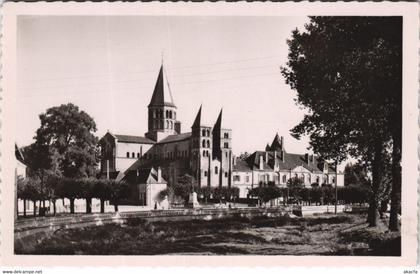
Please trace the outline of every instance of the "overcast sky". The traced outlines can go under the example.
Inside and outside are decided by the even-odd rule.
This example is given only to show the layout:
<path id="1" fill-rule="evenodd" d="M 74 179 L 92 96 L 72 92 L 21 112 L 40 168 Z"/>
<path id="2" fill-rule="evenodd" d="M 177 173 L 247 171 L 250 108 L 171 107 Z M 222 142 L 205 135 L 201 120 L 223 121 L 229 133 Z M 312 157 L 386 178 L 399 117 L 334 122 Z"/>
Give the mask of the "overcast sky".
<path id="1" fill-rule="evenodd" d="M 227 17 L 136 17 L 109 17 L 45 16 L 41 17 L 20 17 L 18 21 L 18 83 L 17 104 L 19 111 L 17 126 L 17 143 L 21 146 L 30 144 L 40 123 L 38 115 L 50 107 L 72 102 L 93 117 L 97 125 L 97 136 L 101 137 L 108 130 L 117 134 L 143 135 L 147 130 L 147 109 L 163 56 L 174 99 L 178 109 L 177 117 L 182 123 L 182 132 L 189 132 L 199 106 L 203 104 L 203 119 L 206 124 L 213 125 L 221 108 L 223 108 L 223 127 L 233 129 L 233 149 L 236 154 L 245 151 L 263 150 L 267 142 L 271 142 L 276 132 L 285 137 L 286 151 L 304 153 L 308 145 L 307 138 L 299 141 L 290 136 L 290 129 L 302 119 L 304 112 L 293 102 L 296 95 L 285 83 L 279 68 L 286 63 L 288 51 L 286 41 L 294 28 L 303 29 L 303 24 L 309 20 L 305 17 L 247 17 L 243 16 Z"/>

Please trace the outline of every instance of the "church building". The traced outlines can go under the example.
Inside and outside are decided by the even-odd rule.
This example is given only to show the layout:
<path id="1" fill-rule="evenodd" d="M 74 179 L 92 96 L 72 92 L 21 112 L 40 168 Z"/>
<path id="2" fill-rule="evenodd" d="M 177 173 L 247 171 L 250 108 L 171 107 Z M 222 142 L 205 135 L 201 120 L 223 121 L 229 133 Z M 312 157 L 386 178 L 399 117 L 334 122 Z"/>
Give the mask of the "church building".
<path id="1" fill-rule="evenodd" d="M 247 157 L 240 159 L 232 156 L 232 130 L 222 127 L 223 116 L 222 109 L 213 125 L 205 125 L 202 121 L 202 106 L 200 106 L 195 118 L 187 132 L 182 132 L 181 122 L 177 118 L 177 108 L 174 102 L 169 83 L 162 64 L 148 108 L 148 132 L 143 136 L 134 136 L 115 134 L 108 132 L 100 139 L 101 149 L 101 174 L 105 177 L 127 182 L 132 189 L 132 202 L 150 207 L 157 203 L 159 191 L 166 188 L 166 185 L 177 181 L 180 176 L 188 174 L 194 177 L 198 183 L 199 187 L 238 187 L 240 191 L 240 198 L 247 197 L 249 190 L 263 183 L 273 182 L 280 187 L 285 187 L 288 179 L 294 177 L 301 178 L 307 187 L 326 184 L 344 185 L 344 174 L 336 173 L 333 167 L 319 157 L 307 154 L 301 155 L 286 152 L 283 138 L 276 135 L 271 145 L 267 145 L 265 151 L 256 151 Z"/>
<path id="2" fill-rule="evenodd" d="M 162 178 L 169 184 L 176 181 L 179 176 L 186 174 L 192 175 L 197 181 L 200 187 L 207 186 L 213 187 L 232 186 L 232 130 L 222 128 L 222 109 L 213 126 L 202 124 L 202 106 L 200 106 L 193 122 L 190 127 L 190 132 L 181 132 L 181 122 L 177 120 L 177 109 L 162 64 L 148 108 L 148 131 L 144 136 L 132 136 L 115 134 L 108 132 L 100 139 L 101 149 L 101 169 L 102 177 L 113 178 L 127 182 L 132 185 L 134 190 L 142 192 L 138 197 L 144 197 L 142 184 L 148 183 L 140 178 L 150 178 L 143 172 L 150 174 L 151 170 L 160 170 Z"/>

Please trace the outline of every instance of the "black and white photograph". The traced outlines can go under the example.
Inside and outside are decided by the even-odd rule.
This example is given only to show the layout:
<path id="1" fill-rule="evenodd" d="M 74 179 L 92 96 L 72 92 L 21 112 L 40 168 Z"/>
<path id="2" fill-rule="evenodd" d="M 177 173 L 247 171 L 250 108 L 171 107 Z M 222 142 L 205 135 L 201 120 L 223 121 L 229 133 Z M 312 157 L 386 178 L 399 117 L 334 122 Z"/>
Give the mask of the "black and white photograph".
<path id="1" fill-rule="evenodd" d="M 218 256 L 233 255 L 267 255 L 367 257 L 401 257 L 404 220 L 402 189 L 411 178 L 404 177 L 403 120 L 403 33 L 405 21 L 402 16 L 359 16 L 308 15 L 297 16 L 171 15 L 21 15 L 16 17 L 16 80 L 14 130 L 14 204 L 7 209 L 14 214 L 13 255 L 198 255 Z"/>

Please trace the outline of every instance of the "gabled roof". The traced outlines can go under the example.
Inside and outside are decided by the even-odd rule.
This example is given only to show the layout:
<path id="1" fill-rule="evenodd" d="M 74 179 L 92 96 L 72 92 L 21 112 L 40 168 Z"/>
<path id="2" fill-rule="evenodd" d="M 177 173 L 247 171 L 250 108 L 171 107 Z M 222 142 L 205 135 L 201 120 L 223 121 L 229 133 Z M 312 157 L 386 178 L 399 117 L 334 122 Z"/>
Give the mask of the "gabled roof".
<path id="1" fill-rule="evenodd" d="M 168 143 L 181 141 L 186 140 L 190 138 L 192 134 L 191 132 L 187 132 L 189 133 L 184 133 L 180 134 L 170 135 L 166 137 L 157 143 L 158 144 Z"/>
<path id="2" fill-rule="evenodd" d="M 164 72 L 163 64 L 162 63 L 159 73 L 151 100 L 148 106 L 148 107 L 155 106 L 169 106 L 176 107 L 174 103 L 169 83 Z"/>
<path id="3" fill-rule="evenodd" d="M 140 136 L 124 135 L 117 134 L 113 135 L 118 139 L 118 142 L 129 143 L 133 143 L 148 144 L 152 144 L 156 143 L 152 140 L 148 138 Z"/>

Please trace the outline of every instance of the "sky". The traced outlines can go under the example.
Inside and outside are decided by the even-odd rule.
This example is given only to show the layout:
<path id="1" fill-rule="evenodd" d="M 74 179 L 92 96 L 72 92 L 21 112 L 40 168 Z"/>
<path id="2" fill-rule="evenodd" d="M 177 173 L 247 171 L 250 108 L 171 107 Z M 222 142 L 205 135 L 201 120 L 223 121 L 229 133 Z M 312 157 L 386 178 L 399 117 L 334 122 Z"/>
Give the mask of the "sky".
<path id="1" fill-rule="evenodd" d="M 266 17 L 232 16 L 226 17 L 168 16 L 24 16 L 18 18 L 17 75 L 17 106 L 20 111 L 17 123 L 17 142 L 20 147 L 30 144 L 40 123 L 38 115 L 44 112 L 50 107 L 72 102 L 93 117 L 97 126 L 96 135 L 101 138 L 109 129 L 111 133 L 143 136 L 147 129 L 147 109 L 162 61 L 169 80 L 173 97 L 178 110 L 177 117 L 182 123 L 182 132 L 189 132 L 200 105 L 203 104 L 202 117 L 205 124 L 213 126 L 219 113 L 223 107 L 222 127 L 232 129 L 233 151 L 237 155 L 245 151 L 264 150 L 267 143 L 271 143 L 276 133 L 284 137 L 287 152 L 305 153 L 308 146 L 308 137 L 298 140 L 290 136 L 290 129 L 299 123 L 306 111 L 295 104 L 296 94 L 285 82 L 279 68 L 287 63 L 288 46 L 286 42 L 295 28 L 302 30 L 309 18 L 303 17 Z"/>

